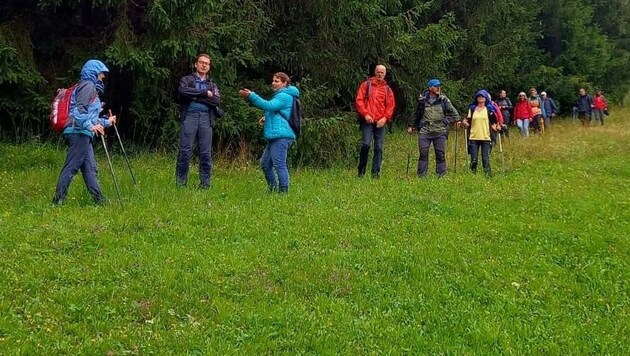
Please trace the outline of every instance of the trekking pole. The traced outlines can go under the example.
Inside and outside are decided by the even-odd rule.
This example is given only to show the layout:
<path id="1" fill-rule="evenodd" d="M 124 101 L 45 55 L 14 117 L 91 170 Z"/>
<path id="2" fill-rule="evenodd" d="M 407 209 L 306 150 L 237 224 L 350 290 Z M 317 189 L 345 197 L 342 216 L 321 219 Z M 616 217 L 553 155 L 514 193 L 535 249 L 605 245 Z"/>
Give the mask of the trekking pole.
<path id="1" fill-rule="evenodd" d="M 468 129 L 465 128 L 464 131 L 466 146 L 467 164 L 469 168 L 470 168 L 471 161 L 470 163 L 471 158 L 469 144 L 468 133 Z"/>
<path id="2" fill-rule="evenodd" d="M 457 162 L 458 144 L 458 140 L 459 142 L 458 136 L 459 128 L 456 127 L 455 132 L 455 140 L 454 159 L 454 173 L 457 173 Z"/>
<path id="3" fill-rule="evenodd" d="M 104 135 L 100 135 L 101 139 L 105 152 L 109 165 L 116 191 L 120 205 L 123 207 L 123 205 L 117 180 L 114 171 L 111 159 L 105 143 Z"/>
<path id="4" fill-rule="evenodd" d="M 502 173 L 505 173 L 505 168 L 504 155 L 503 151 L 502 146 L 501 132 L 498 132 L 498 139 L 499 147 L 501 155 L 502 171 Z"/>
<path id="5" fill-rule="evenodd" d="M 408 179 L 409 177 L 410 164 L 411 154 L 411 150 L 413 149 L 407 149 L 407 158 L 406 171 L 406 175 Z M 411 134 L 409 134 L 409 135 L 413 134 L 413 130 Z"/>
<path id="6" fill-rule="evenodd" d="M 131 175 L 134 185 L 134 186 L 138 185 L 134 174 L 129 160 L 127 155 L 118 130 L 117 131 L 117 126 L 114 122 L 113 127 L 114 125 L 115 132 L 122 150 L 124 157 Z M 109 112 L 110 116 L 112 116 L 112 113 L 110 109 Z"/>

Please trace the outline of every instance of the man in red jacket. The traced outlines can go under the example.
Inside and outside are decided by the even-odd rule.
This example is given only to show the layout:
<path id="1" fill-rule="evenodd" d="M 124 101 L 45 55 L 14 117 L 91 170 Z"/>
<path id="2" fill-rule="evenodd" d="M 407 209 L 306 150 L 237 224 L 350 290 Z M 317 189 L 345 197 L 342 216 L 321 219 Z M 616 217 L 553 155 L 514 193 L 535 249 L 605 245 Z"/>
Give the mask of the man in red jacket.
<path id="1" fill-rule="evenodd" d="M 362 177 L 365 175 L 369 152 L 373 139 L 374 141 L 374 152 L 371 172 L 374 179 L 379 177 L 382 160 L 383 145 L 385 130 L 385 126 L 392 118 L 394 112 L 395 104 L 394 96 L 391 89 L 385 81 L 386 69 L 385 65 L 377 65 L 375 69 L 375 75 L 361 84 L 358 89 L 355 104 L 359 117 L 359 122 L 362 135 L 358 171 L 358 176 Z"/>

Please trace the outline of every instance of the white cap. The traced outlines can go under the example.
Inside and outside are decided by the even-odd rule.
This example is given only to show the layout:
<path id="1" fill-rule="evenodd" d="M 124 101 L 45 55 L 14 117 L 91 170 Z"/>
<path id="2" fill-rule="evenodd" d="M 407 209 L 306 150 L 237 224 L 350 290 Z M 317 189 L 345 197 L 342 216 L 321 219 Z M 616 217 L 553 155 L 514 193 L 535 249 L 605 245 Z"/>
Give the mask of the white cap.
<path id="1" fill-rule="evenodd" d="M 547 94 L 545 91 L 541 92 L 540 96 L 541 95 L 542 96 L 546 96 Z"/>

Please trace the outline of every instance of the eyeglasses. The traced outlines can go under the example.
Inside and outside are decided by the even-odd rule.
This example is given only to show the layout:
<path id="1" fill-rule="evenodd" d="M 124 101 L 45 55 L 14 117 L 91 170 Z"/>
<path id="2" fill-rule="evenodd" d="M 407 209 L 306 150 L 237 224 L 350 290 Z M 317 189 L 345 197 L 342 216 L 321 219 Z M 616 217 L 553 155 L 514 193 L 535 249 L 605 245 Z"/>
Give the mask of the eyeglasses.
<path id="1" fill-rule="evenodd" d="M 210 64 L 210 62 L 204 61 L 198 61 L 199 64 L 209 66 Z"/>

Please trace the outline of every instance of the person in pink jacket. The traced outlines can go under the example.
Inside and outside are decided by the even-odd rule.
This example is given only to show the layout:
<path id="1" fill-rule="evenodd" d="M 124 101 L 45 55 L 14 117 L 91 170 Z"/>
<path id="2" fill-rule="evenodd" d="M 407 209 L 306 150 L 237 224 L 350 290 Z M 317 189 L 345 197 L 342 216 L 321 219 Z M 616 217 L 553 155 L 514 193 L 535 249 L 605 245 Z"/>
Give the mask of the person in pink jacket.
<path id="1" fill-rule="evenodd" d="M 595 95 L 593 98 L 593 104 L 592 117 L 595 122 L 599 119 L 603 127 L 604 124 L 604 117 L 607 112 L 607 101 L 603 95 L 601 90 L 597 90 Z"/>
<path id="2" fill-rule="evenodd" d="M 517 100 L 514 106 L 514 119 L 523 137 L 529 137 L 529 124 L 534 116 L 528 98 L 524 92 L 520 92 Z"/>

